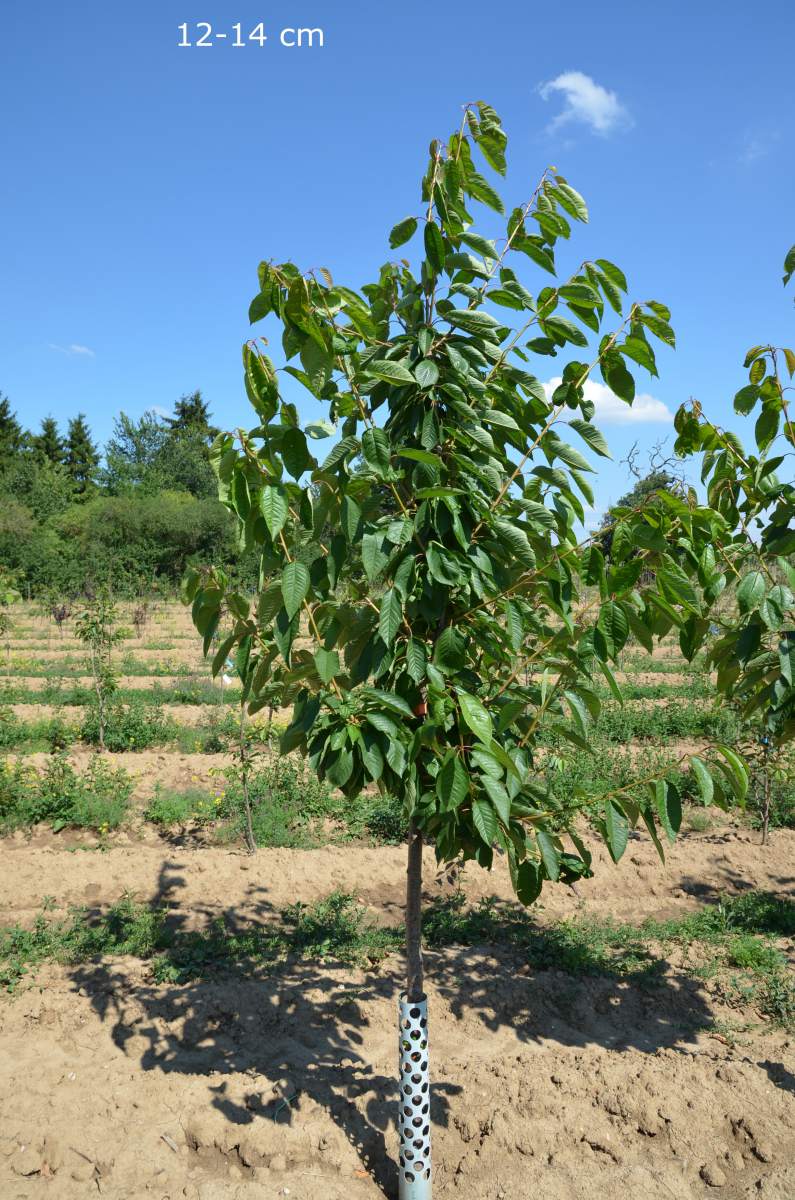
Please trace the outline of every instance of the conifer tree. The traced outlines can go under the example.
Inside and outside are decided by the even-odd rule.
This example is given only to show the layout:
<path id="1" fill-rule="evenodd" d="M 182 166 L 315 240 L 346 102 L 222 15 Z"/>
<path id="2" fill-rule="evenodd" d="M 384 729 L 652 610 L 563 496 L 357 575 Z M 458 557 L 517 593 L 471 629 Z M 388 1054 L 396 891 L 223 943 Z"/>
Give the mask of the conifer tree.
<path id="1" fill-rule="evenodd" d="M 0 392 L 0 462 L 7 462 L 20 452 L 24 441 L 23 430 L 11 408 L 9 398 Z"/>
<path id="2" fill-rule="evenodd" d="M 91 433 L 86 421 L 85 414 L 80 413 L 69 422 L 64 462 L 77 487 L 78 494 L 84 495 L 93 488 L 99 460 L 98 448 L 92 440 Z"/>
<path id="3" fill-rule="evenodd" d="M 64 442 L 59 432 L 56 420 L 52 416 L 48 416 L 42 420 L 40 433 L 32 437 L 32 446 L 37 457 L 42 461 L 47 460 L 55 464 L 62 464 L 64 460 L 65 447 Z"/>
<path id="4" fill-rule="evenodd" d="M 191 432 L 199 431 L 209 440 L 218 435 L 218 430 L 210 425 L 210 416 L 208 404 L 203 398 L 200 389 L 192 393 L 184 395 L 176 402 L 173 417 L 167 419 L 167 424 L 174 433 Z"/>

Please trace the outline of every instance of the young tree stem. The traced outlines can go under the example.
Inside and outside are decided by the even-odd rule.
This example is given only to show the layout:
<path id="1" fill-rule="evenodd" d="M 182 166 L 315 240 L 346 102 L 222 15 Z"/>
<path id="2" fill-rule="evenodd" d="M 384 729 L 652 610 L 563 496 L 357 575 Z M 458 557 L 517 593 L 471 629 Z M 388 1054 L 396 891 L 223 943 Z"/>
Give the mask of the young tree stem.
<path id="1" fill-rule="evenodd" d="M 422 952 L 422 931 L 421 927 L 422 907 L 421 897 L 422 883 L 422 854 L 423 840 L 422 833 L 411 823 L 409 833 L 407 866 L 406 921 L 407 996 L 410 1001 L 420 1000 L 424 994 L 424 972 Z"/>

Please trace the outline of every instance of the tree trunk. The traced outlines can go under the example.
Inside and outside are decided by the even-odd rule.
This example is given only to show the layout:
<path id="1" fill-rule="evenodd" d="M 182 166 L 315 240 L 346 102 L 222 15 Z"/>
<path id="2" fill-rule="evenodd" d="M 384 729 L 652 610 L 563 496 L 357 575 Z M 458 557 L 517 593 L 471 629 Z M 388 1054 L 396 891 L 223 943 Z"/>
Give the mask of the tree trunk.
<path id="1" fill-rule="evenodd" d="M 422 953 L 422 928 L 421 924 L 422 912 L 421 894 L 422 884 L 422 854 L 423 840 L 421 832 L 411 823 L 409 831 L 406 902 L 406 956 L 407 980 L 406 993 L 409 1001 L 419 1001 L 424 995 L 424 973 Z"/>
<path id="2" fill-rule="evenodd" d="M 428 1008 L 424 990 L 424 976 L 422 956 L 421 899 L 423 838 L 412 822 L 409 829 L 406 905 L 406 943 L 407 973 L 406 994 L 400 997 L 398 1026 L 399 1052 L 398 1130 L 400 1142 L 399 1169 L 399 1200 L 432 1200 L 430 1089 L 428 1038 Z"/>
<path id="3" fill-rule="evenodd" d="M 771 786 L 769 766 L 766 760 L 764 770 L 763 793 L 762 828 L 762 845 L 766 845 L 768 840 L 769 824 L 771 800 Z"/>
<path id="4" fill-rule="evenodd" d="M 245 837 L 248 853 L 253 855 L 256 851 L 257 846 L 253 831 L 252 814 L 248 779 L 249 767 L 245 737 L 245 706 L 244 703 L 241 707 L 241 713 L 239 735 L 239 751 L 241 786 L 243 795 L 246 827 Z"/>

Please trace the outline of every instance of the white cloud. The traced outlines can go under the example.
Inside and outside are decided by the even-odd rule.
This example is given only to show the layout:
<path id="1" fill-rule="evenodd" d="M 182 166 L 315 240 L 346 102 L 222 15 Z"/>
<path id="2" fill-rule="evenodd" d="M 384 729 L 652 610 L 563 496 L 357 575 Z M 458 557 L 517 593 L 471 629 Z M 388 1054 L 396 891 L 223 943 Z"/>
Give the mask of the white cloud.
<path id="1" fill-rule="evenodd" d="M 584 398 L 595 405 L 594 420 L 598 423 L 609 424 L 672 423 L 673 414 L 662 401 L 647 393 L 637 393 L 631 406 L 622 400 L 605 385 L 589 378 L 584 385 Z M 561 377 L 555 377 L 543 385 L 548 399 L 561 382 Z"/>
<path id="2" fill-rule="evenodd" d="M 80 344 L 73 343 L 66 346 L 50 343 L 49 346 L 50 349 L 69 356 L 81 356 L 95 358 L 95 353 L 92 349 Z"/>
<path id="3" fill-rule="evenodd" d="M 741 164 L 750 166 L 767 157 L 772 153 L 779 139 L 778 131 L 769 131 L 769 132 L 746 137 L 741 151 L 739 155 L 739 160 Z"/>
<path id="4" fill-rule="evenodd" d="M 172 416 L 171 411 L 161 406 L 155 405 L 148 410 L 161 418 L 168 418 Z"/>
<path id="5" fill-rule="evenodd" d="M 588 75 L 579 71 L 568 71 L 541 85 L 539 90 L 543 99 L 548 100 L 553 93 L 561 93 L 565 100 L 564 106 L 550 124 L 548 132 L 555 132 L 563 125 L 574 122 L 587 125 L 593 132 L 605 136 L 617 130 L 631 126 L 632 118 L 613 92 L 599 84 Z"/>

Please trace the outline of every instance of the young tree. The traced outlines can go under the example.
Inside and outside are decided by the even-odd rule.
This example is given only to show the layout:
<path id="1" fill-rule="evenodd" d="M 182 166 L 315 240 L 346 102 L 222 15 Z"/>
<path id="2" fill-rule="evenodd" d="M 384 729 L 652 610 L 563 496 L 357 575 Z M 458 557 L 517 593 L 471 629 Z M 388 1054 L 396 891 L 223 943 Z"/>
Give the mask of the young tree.
<path id="1" fill-rule="evenodd" d="M 40 432 L 32 437 L 31 444 L 37 459 L 41 462 L 49 462 L 55 465 L 63 465 L 65 450 L 65 444 L 59 432 L 57 422 L 51 415 L 42 420 Z"/>
<path id="2" fill-rule="evenodd" d="M 6 661 L 10 660 L 10 647 L 9 636 L 12 626 L 9 610 L 10 605 L 21 600 L 21 595 L 16 585 L 16 579 L 13 573 L 0 566 L 0 638 L 6 641 Z"/>
<path id="3" fill-rule="evenodd" d="M 795 474 L 791 447 L 795 447 L 795 422 L 790 412 L 788 395 L 792 387 L 781 378 L 795 376 L 795 350 L 762 343 L 750 348 L 744 361 L 750 378 L 734 397 L 734 410 L 744 416 L 758 410 L 754 430 L 755 452 L 746 451 L 735 435 L 708 420 L 697 402 L 681 407 L 675 419 L 678 453 L 703 452 L 702 479 L 707 485 L 709 502 L 723 517 L 730 536 L 719 540 L 710 556 L 724 574 L 732 602 L 710 616 L 721 632 L 709 649 L 709 662 L 717 671 L 718 692 L 736 704 L 744 724 L 744 738 L 755 743 L 752 755 L 756 767 L 763 842 L 767 840 L 771 787 L 774 776 L 783 770 L 788 744 L 795 740 Z M 784 285 L 795 271 L 795 245 L 785 259 Z"/>
<path id="4" fill-rule="evenodd" d="M 105 486 L 113 493 L 119 493 L 142 485 L 153 469 L 168 434 L 168 427 L 156 413 L 147 411 L 137 421 L 122 412 L 114 422 L 113 432 L 106 446 Z"/>
<path id="5" fill-rule="evenodd" d="M 395 225 L 389 243 L 396 250 L 422 229 L 423 256 L 417 271 L 405 259 L 389 261 L 359 292 L 333 282 L 327 271 L 302 273 L 293 263 L 261 264 L 251 320 L 273 317 L 282 325 L 283 368 L 326 408 L 329 418 L 301 428 L 296 407 L 281 396 L 276 368 L 255 342 L 243 347 L 245 383 L 258 425 L 219 436 L 213 450 L 221 497 L 240 520 L 242 542 L 261 552 L 260 592 L 253 609 L 218 568 L 189 572 L 184 588 L 207 654 L 222 617 L 233 621 L 212 662 L 216 673 L 234 647 L 250 713 L 271 702 L 274 680 L 295 711 L 281 748 L 305 754 L 318 774 L 352 797 L 371 784 L 401 799 L 409 826 L 406 909 L 406 991 L 401 1000 L 400 1196 L 430 1195 L 427 1029 L 421 938 L 422 846 L 427 840 L 440 861 L 504 859 L 520 901 L 531 904 L 547 881 L 571 881 L 592 872 L 579 815 L 585 797 L 575 793 L 562 803 L 546 783 L 542 735 L 588 750 L 588 729 L 601 708 L 594 677 L 621 695 L 611 667 L 631 634 L 650 650 L 653 638 L 701 617 L 700 585 L 716 575 L 699 564 L 724 521 L 689 493 L 681 498 L 665 492 L 619 516 L 608 567 L 595 538 L 577 542 L 593 466 L 570 437 L 598 456 L 609 454 L 583 387 L 593 370 L 629 405 L 636 389 L 628 362 L 657 374 L 652 338 L 673 344 L 668 308 L 656 301 L 625 303 L 622 271 L 606 259 L 583 262 L 570 277 L 555 281 L 554 247 L 588 214 L 582 197 L 554 170 L 546 169 L 529 199 L 511 213 L 499 242 L 474 229 L 470 208 L 477 204 L 502 214 L 502 199 L 474 163 L 475 151 L 503 175 L 507 138 L 494 111 L 484 103 L 466 108 L 461 128 L 445 144 L 434 140 L 422 186 L 422 212 Z M 679 827 L 682 806 L 671 771 L 603 795 L 594 830 L 619 860 L 633 826 L 643 822 L 658 849 Z M 730 747 L 718 747 L 708 766 L 697 756 L 691 762 L 700 785 L 718 798 L 747 786 L 744 768 Z M 535 357 L 563 355 L 573 346 L 551 399 L 529 365 Z M 532 293 L 520 277 L 518 264 L 529 262 L 551 278 Z M 320 464 L 310 448 L 332 425 L 341 436 Z M 387 487 L 397 511 L 384 513 L 379 494 Z M 611 329 L 600 331 L 606 309 L 616 312 Z M 640 582 L 645 567 L 653 568 L 652 583 Z"/>
<path id="6" fill-rule="evenodd" d="M 104 753 L 109 704 L 117 686 L 117 679 L 112 663 L 112 650 L 122 636 L 115 626 L 117 615 L 114 603 L 106 590 L 88 597 L 84 610 L 78 617 L 75 624 L 75 634 L 86 646 L 96 700 L 98 727 L 98 749 Z"/>
<path id="7" fill-rule="evenodd" d="M 93 441 L 84 414 L 80 413 L 69 421 L 64 458 L 64 464 L 75 483 L 77 494 L 82 497 L 93 490 L 99 461 L 99 451 Z"/>

